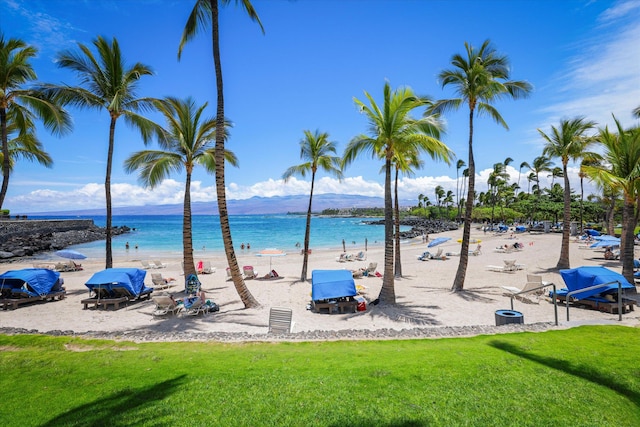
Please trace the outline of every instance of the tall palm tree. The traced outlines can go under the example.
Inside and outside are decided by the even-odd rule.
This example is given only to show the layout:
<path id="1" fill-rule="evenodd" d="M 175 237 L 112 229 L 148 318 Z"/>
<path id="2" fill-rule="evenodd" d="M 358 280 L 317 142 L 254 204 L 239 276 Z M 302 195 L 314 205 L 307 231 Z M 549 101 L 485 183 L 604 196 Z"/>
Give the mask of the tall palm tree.
<path id="1" fill-rule="evenodd" d="M 306 162 L 295 166 L 289 167 L 283 175 L 283 179 L 286 183 L 293 175 L 299 175 L 305 177 L 309 172 L 311 175 L 311 185 L 309 201 L 306 220 L 303 255 L 303 263 L 301 275 L 301 281 L 307 281 L 307 275 L 308 259 L 312 206 L 312 201 L 316 174 L 319 168 L 341 180 L 343 176 L 340 167 L 341 159 L 336 155 L 336 142 L 330 141 L 328 133 L 317 130 L 313 133 L 308 130 L 304 131 L 305 137 L 299 142 L 300 148 L 300 158 Z"/>
<path id="2" fill-rule="evenodd" d="M 449 85 L 453 85 L 459 97 L 437 101 L 432 108 L 433 112 L 438 113 L 457 109 L 465 103 L 469 108 L 469 122 L 468 163 L 469 173 L 468 196 L 466 202 L 462 243 L 460 260 L 452 291 L 463 291 L 469 255 L 469 244 L 473 205 L 475 197 L 475 164 L 473 152 L 473 122 L 475 114 L 490 116 L 493 120 L 508 130 L 507 124 L 492 103 L 506 97 L 516 99 L 528 96 L 532 88 L 528 82 L 509 80 L 510 71 L 508 58 L 497 53 L 488 40 L 478 49 L 465 42 L 466 57 L 456 53 L 451 60 L 452 69 L 442 71 L 439 76 L 443 88 Z"/>
<path id="3" fill-rule="evenodd" d="M 234 285 L 245 307 L 250 308 L 259 307 L 259 304 L 251 294 L 246 286 L 236 258 L 230 229 L 226 197 L 224 162 L 225 151 L 224 116 L 224 94 L 222 69 L 220 53 L 219 20 L 218 0 L 196 0 L 195 4 L 185 25 L 178 49 L 178 59 L 180 59 L 182 51 L 187 42 L 193 39 L 199 30 L 211 25 L 212 48 L 216 80 L 217 121 L 216 130 L 215 158 L 216 162 L 215 177 L 220 226 L 227 260 Z M 251 19 L 257 21 L 264 34 L 264 30 L 256 12 L 249 0 L 235 0 L 236 5 L 239 1 Z M 228 5 L 232 0 L 219 0 L 222 5 Z"/>
<path id="4" fill-rule="evenodd" d="M 35 119 L 41 119 L 46 129 L 57 135 L 63 135 L 71 130 L 71 119 L 65 110 L 54 100 L 49 97 L 46 92 L 36 88 L 24 88 L 25 83 L 37 81 L 37 74 L 29 61 L 37 55 L 37 49 L 27 45 L 23 40 L 12 38 L 6 39 L 0 31 L 0 131 L 2 162 L 2 183 L 0 189 L 0 210 L 2 208 L 8 189 L 10 175 L 12 168 L 12 147 L 16 148 L 9 140 L 9 133 L 17 132 L 19 140 L 13 143 L 27 143 L 30 138 L 33 142 L 37 141 L 35 133 Z"/>
<path id="5" fill-rule="evenodd" d="M 111 181 L 112 163 L 115 139 L 115 130 L 118 119 L 122 117 L 127 124 L 139 130 L 144 142 L 148 143 L 155 134 L 159 134 L 161 127 L 138 113 L 153 110 L 153 98 L 137 98 L 137 90 L 141 77 L 153 74 L 151 68 L 139 62 L 130 67 L 125 64 L 118 42 L 115 38 L 110 42 L 100 36 L 92 42 L 97 52 L 97 58 L 88 46 L 78 42 L 79 51 L 66 50 L 57 55 L 57 66 L 75 71 L 80 81 L 80 85 L 76 87 L 65 85 L 60 86 L 52 85 L 45 86 L 63 105 L 70 104 L 81 108 L 104 109 L 108 111 L 110 117 L 107 162 L 105 178 L 106 213 L 106 268 L 112 268 L 112 212 Z"/>
<path id="6" fill-rule="evenodd" d="M 607 127 L 599 130 L 598 140 L 604 148 L 603 156 L 604 160 L 600 166 L 584 166 L 585 172 L 593 179 L 605 188 L 609 188 L 623 193 L 624 201 L 623 213 L 622 248 L 622 275 L 633 284 L 634 232 L 638 219 L 638 212 L 636 208 L 640 194 L 640 127 L 625 130 L 620 123 L 614 116 L 617 132 L 611 132 Z"/>
<path id="7" fill-rule="evenodd" d="M 444 159 L 450 150 L 438 139 L 443 126 L 436 116 L 430 115 L 421 119 L 414 119 L 409 115 L 413 110 L 427 106 L 427 101 L 415 95 L 410 88 L 400 88 L 393 91 L 387 81 L 383 90 L 383 105 L 381 109 L 372 96 L 364 92 L 370 103 L 369 107 L 357 99 L 353 98 L 360 111 L 366 115 L 370 126 L 370 136 L 362 134 L 355 137 L 348 143 L 342 160 L 343 167 L 353 162 L 355 158 L 362 154 L 369 154 L 373 157 L 384 160 L 385 180 L 384 188 L 385 196 L 385 240 L 383 284 L 379 296 L 380 304 L 395 304 L 394 271 L 393 212 L 391 190 L 391 167 L 398 147 L 416 146 L 415 152 L 428 151 L 435 158 Z"/>
<path id="8" fill-rule="evenodd" d="M 594 144 L 594 140 L 587 137 L 586 133 L 591 129 L 595 127 L 595 122 L 586 120 L 582 117 L 578 117 L 570 120 L 566 119 L 561 120 L 559 128 L 552 126 L 550 135 L 548 135 L 538 128 L 539 133 L 546 142 L 543 150 L 543 154 L 550 158 L 556 157 L 561 159 L 562 167 L 562 174 L 564 178 L 564 200 L 562 240 L 560 257 L 556 267 L 559 269 L 570 269 L 569 249 L 571 210 L 571 191 L 567 167 L 569 160 L 576 160 L 584 156 L 590 146 Z"/>
<path id="9" fill-rule="evenodd" d="M 633 117 L 638 118 L 640 118 L 640 106 L 637 106 L 632 112 Z"/>
<path id="10" fill-rule="evenodd" d="M 520 180 L 522 169 L 525 168 L 531 169 L 530 165 L 525 161 L 521 163 L 519 169 L 518 181 L 517 182 L 518 188 L 520 188 Z"/>
<path id="11" fill-rule="evenodd" d="M 458 159 L 457 163 L 456 164 L 456 197 L 457 211 L 457 215 L 456 220 L 458 220 L 461 216 L 461 193 L 459 187 L 459 173 L 460 169 L 466 166 L 466 164 L 463 159 Z"/>
<path id="12" fill-rule="evenodd" d="M 173 173 L 180 173 L 184 170 L 186 174 L 183 209 L 183 257 L 185 277 L 196 272 L 193 256 L 191 199 L 190 195 L 191 179 L 194 168 L 199 165 L 204 167 L 209 173 L 214 173 L 216 167 L 214 145 L 217 120 L 213 118 L 206 118 L 202 116 L 207 104 L 197 107 L 192 97 L 184 100 L 169 97 L 161 101 L 156 101 L 156 107 L 163 115 L 167 124 L 163 137 L 158 140 L 161 150 L 145 150 L 134 153 L 125 161 L 125 170 L 130 173 L 138 169 L 140 181 L 150 188 L 154 188 Z M 228 150 L 225 154 L 226 161 L 236 167 L 238 163 L 236 156 Z"/>

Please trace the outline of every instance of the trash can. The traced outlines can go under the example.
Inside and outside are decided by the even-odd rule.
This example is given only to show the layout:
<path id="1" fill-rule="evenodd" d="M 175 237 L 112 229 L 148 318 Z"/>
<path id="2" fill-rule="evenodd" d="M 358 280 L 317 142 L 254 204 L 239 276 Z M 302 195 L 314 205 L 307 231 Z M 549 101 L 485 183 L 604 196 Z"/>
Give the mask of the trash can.
<path id="1" fill-rule="evenodd" d="M 357 302 L 357 311 L 366 311 L 366 300 L 361 296 L 356 296 L 355 299 Z"/>
<path id="2" fill-rule="evenodd" d="M 523 314 L 520 312 L 512 310 L 497 310 L 495 313 L 496 326 L 499 326 L 507 324 L 523 324 L 524 322 Z"/>

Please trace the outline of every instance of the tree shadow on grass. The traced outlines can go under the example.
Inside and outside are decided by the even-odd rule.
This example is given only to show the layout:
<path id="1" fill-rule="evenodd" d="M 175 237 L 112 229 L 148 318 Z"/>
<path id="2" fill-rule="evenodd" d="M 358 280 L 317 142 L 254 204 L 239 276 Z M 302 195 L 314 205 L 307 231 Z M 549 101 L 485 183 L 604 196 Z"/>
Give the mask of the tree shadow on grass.
<path id="1" fill-rule="evenodd" d="M 488 344 L 493 347 L 507 352 L 522 358 L 527 359 L 548 367 L 574 376 L 579 377 L 610 389 L 630 399 L 635 406 L 640 407 L 640 393 L 630 389 L 627 385 L 618 382 L 616 378 L 611 375 L 595 371 L 590 369 L 588 370 L 579 365 L 573 364 L 569 361 L 551 357 L 545 357 L 529 353 L 508 342 L 493 340 Z"/>
<path id="2" fill-rule="evenodd" d="M 183 382 L 186 375 L 182 375 L 175 378 L 167 380 L 145 388 L 135 389 L 131 388 L 126 390 L 119 391 L 109 396 L 100 396 L 93 401 L 66 411 L 40 426 L 101 426 L 110 425 L 114 426 L 125 425 L 138 425 L 144 423 L 148 425 L 154 425 L 153 421 L 148 419 L 148 414 L 144 414 L 138 409 L 150 404 L 163 400 L 173 393 Z M 163 415 L 156 412 L 157 425 L 163 425 Z"/>

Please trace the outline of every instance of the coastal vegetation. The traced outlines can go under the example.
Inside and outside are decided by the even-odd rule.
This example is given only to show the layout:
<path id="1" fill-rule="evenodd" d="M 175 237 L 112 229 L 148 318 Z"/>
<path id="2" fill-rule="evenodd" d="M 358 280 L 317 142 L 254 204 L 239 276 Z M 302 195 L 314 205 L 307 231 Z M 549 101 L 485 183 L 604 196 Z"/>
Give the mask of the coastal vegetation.
<path id="1" fill-rule="evenodd" d="M 175 425 L 212 424 L 229 426 L 306 425 L 392 426 L 469 425 L 637 426 L 640 401 L 640 378 L 635 358 L 640 349 L 636 328 L 610 326 L 584 326 L 565 330 L 419 340 L 248 343 L 186 342 L 142 343 L 31 335 L 0 336 L 0 366 L 3 372 L 0 383 L 5 392 L 0 420 L 5 425 L 65 426 L 70 425 Z"/>
<path id="2" fill-rule="evenodd" d="M 488 115 L 496 122 L 508 130 L 508 125 L 492 103 L 506 97 L 517 99 L 526 97 L 532 88 L 528 82 L 509 80 L 510 72 L 508 57 L 499 54 L 487 39 L 480 48 L 476 48 L 465 41 L 465 49 L 466 57 L 456 53 L 450 61 L 453 68 L 440 72 L 439 77 L 443 88 L 450 85 L 454 87 L 458 98 L 445 99 L 437 101 L 432 107 L 431 111 L 438 114 L 457 109 L 466 104 L 469 110 L 468 171 L 468 183 L 467 198 L 465 204 L 464 225 L 460 260 L 452 291 L 463 291 L 468 262 L 471 224 L 475 197 L 475 163 L 473 151 L 474 115 Z"/>
<path id="3" fill-rule="evenodd" d="M 340 165 L 340 158 L 335 155 L 337 151 L 335 141 L 329 141 L 329 134 L 317 130 L 313 133 L 306 129 L 305 136 L 300 142 L 300 158 L 307 161 L 298 165 L 289 167 L 283 174 L 283 179 L 285 183 L 294 175 L 298 175 L 305 177 L 309 172 L 311 175 L 311 183 L 308 208 L 306 214 L 306 220 L 303 249 L 303 261 L 301 275 L 301 281 L 307 281 L 307 271 L 309 251 L 312 207 L 312 203 L 316 174 L 319 168 L 325 172 L 342 179 L 342 173 Z"/>
<path id="4" fill-rule="evenodd" d="M 45 91 L 35 87 L 26 87 L 26 83 L 36 83 L 37 75 L 30 62 L 37 54 L 37 49 L 19 39 L 7 38 L 0 31 L 0 137 L 2 146 L 0 153 L 0 169 L 2 173 L 2 183 L 0 187 L 0 209 L 2 209 L 9 185 L 10 175 L 16 161 L 21 158 L 37 162 L 49 168 L 54 163 L 36 136 L 36 120 L 40 120 L 46 129 L 58 136 L 62 136 L 71 131 L 72 127 L 71 118 L 63 107 Z"/>
<path id="5" fill-rule="evenodd" d="M 147 186 L 152 188 L 158 185 L 173 172 L 179 173 L 184 171 L 186 175 L 183 215 L 183 263 L 185 276 L 197 273 L 193 256 L 191 200 L 191 178 L 194 168 L 199 165 L 205 168 L 208 172 L 213 174 L 216 168 L 214 144 L 217 120 L 213 118 L 201 117 L 208 103 L 198 107 L 192 97 L 184 100 L 170 97 L 163 100 L 155 101 L 155 106 L 163 115 L 168 125 L 161 133 L 158 143 L 162 150 L 145 150 L 134 153 L 125 161 L 125 170 L 129 173 L 138 170 L 140 180 Z M 233 152 L 225 149 L 225 161 L 234 166 L 238 166 L 238 160 Z M 229 122 L 225 124 L 226 128 L 230 126 Z"/>
<path id="6" fill-rule="evenodd" d="M 392 91 L 390 84 L 386 82 L 383 89 L 383 104 L 380 108 L 374 98 L 365 91 L 369 106 L 354 97 L 354 101 L 361 112 L 366 115 L 370 130 L 370 135 L 361 134 L 355 137 L 348 143 L 343 156 L 342 167 L 344 168 L 354 161 L 359 155 L 367 155 L 384 161 L 383 169 L 385 176 L 384 186 L 385 238 L 384 265 L 383 283 L 378 300 L 384 304 L 394 304 L 396 300 L 394 286 L 394 255 L 393 222 L 394 212 L 392 207 L 391 178 L 392 164 L 397 164 L 405 157 L 412 156 L 416 157 L 423 152 L 429 153 L 433 159 L 449 161 L 451 150 L 439 140 L 443 125 L 437 115 L 427 114 L 422 119 L 414 119 L 410 114 L 419 108 L 425 108 L 431 105 L 429 99 L 416 96 L 410 88 L 406 87 Z M 394 251 L 400 251 L 399 244 Z"/>
<path id="7" fill-rule="evenodd" d="M 183 48 L 195 36 L 198 31 L 210 25 L 212 42 L 216 89 L 216 124 L 214 157 L 216 162 L 215 175 L 216 191 L 220 226 L 226 255 L 233 283 L 240 297 L 246 308 L 258 307 L 259 303 L 252 295 L 244 282 L 243 276 L 237 261 L 234 250 L 229 222 L 226 198 L 225 175 L 225 129 L 223 77 L 220 53 L 219 14 L 219 7 L 218 0 L 197 0 L 185 25 L 178 49 L 178 59 L 180 59 Z M 264 33 L 264 29 L 256 12 L 249 0 L 242 0 L 241 4 L 248 15 L 252 20 L 257 22 Z M 221 5 L 228 5 L 232 0 L 220 0 Z"/>
<path id="8" fill-rule="evenodd" d="M 120 116 L 129 125 L 139 130 L 144 143 L 149 143 L 153 135 L 161 133 L 159 126 L 138 113 L 152 111 L 154 98 L 138 97 L 137 90 L 141 77 L 154 75 L 151 68 L 145 64 L 137 63 L 130 67 L 125 62 L 119 44 L 115 37 L 111 41 L 99 36 L 92 42 L 97 55 L 86 45 L 78 43 L 78 51 L 67 50 L 58 54 L 56 60 L 58 67 L 70 69 L 75 72 L 79 80 L 79 86 L 57 85 L 50 84 L 42 86 L 46 93 L 62 105 L 71 105 L 75 107 L 108 111 L 110 117 L 107 159 L 105 178 L 106 220 L 106 251 L 105 268 L 113 267 L 112 244 L 112 212 L 111 179 L 116 125 Z"/>

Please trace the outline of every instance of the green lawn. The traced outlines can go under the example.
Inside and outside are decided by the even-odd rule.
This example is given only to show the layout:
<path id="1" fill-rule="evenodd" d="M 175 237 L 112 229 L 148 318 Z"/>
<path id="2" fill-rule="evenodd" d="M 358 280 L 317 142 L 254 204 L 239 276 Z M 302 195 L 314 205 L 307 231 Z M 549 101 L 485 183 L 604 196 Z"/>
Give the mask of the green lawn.
<path id="1" fill-rule="evenodd" d="M 640 426 L 640 329 L 614 326 L 586 326 L 569 330 L 462 338 L 397 341 L 345 341 L 339 342 L 226 344 L 216 343 L 131 343 L 30 335 L 0 337 L 0 391 L 0 425 L 7 426 L 134 426 L 457 426 Z"/>

